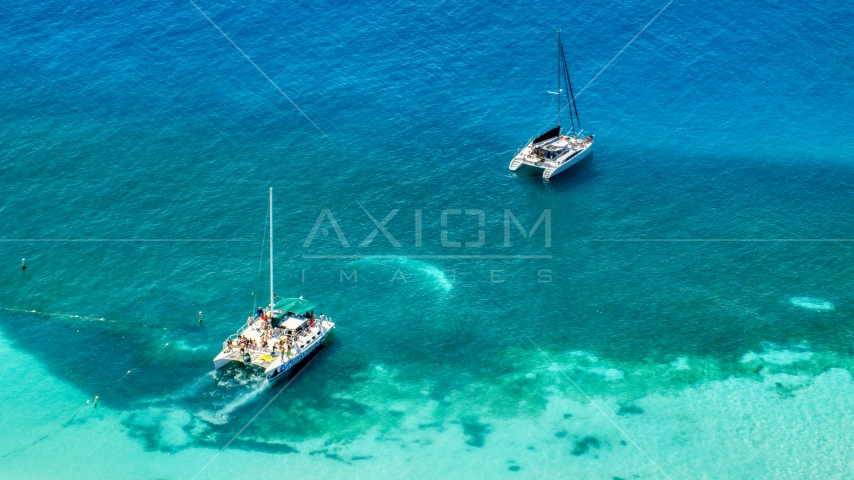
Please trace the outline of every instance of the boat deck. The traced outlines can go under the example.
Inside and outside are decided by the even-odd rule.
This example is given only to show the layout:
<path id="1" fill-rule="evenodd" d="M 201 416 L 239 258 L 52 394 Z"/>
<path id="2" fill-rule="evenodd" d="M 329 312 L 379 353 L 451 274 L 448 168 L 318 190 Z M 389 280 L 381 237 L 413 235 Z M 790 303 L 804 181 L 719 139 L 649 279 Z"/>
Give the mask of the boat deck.
<path id="1" fill-rule="evenodd" d="M 535 144 L 530 143 L 517 154 L 510 163 L 510 171 L 517 171 L 524 167 L 531 167 L 542 169 L 544 178 L 548 179 L 556 172 L 562 171 L 566 165 L 570 165 L 580 158 L 584 157 L 593 144 L 592 135 L 583 140 L 566 137 L 557 137 L 553 139 Z"/>
<path id="2" fill-rule="evenodd" d="M 561 156 L 555 159 L 547 159 L 535 154 L 525 151 L 529 149 L 524 150 L 515 158 L 511 164 L 511 170 L 514 171 L 523 165 L 530 166 L 542 169 L 556 168 L 562 165 L 577 154 L 589 148 L 585 146 L 584 148 L 573 148 Z"/>
<path id="3" fill-rule="evenodd" d="M 332 321 L 317 319 L 314 326 L 303 328 L 299 336 L 294 336 L 292 331 L 278 327 L 268 330 L 266 345 L 263 340 L 265 332 L 262 328 L 263 322 L 256 317 L 251 324 L 249 322 L 238 334 L 231 337 L 226 342 L 221 353 L 214 360 L 217 369 L 232 361 L 248 363 L 266 369 L 277 362 L 284 363 L 290 359 L 296 357 L 307 348 L 311 346 L 317 338 L 334 326 Z M 303 317 L 289 315 L 280 319 L 280 327 L 291 320 L 302 323 L 310 320 Z M 289 353 L 287 347 L 281 345 L 282 340 L 290 339 L 292 346 Z M 245 362 L 244 353 L 248 353 L 251 358 L 251 362 Z M 254 345 L 247 344 L 254 341 Z"/>

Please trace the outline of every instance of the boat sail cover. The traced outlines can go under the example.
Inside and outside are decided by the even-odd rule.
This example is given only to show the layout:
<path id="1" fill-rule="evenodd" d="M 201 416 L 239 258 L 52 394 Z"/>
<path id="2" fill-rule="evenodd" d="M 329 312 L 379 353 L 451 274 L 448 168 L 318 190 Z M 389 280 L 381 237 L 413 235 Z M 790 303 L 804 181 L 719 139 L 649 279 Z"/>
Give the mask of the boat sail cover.
<path id="1" fill-rule="evenodd" d="M 561 127 L 557 126 L 534 139 L 532 143 L 535 144 L 551 139 L 560 135 Z"/>

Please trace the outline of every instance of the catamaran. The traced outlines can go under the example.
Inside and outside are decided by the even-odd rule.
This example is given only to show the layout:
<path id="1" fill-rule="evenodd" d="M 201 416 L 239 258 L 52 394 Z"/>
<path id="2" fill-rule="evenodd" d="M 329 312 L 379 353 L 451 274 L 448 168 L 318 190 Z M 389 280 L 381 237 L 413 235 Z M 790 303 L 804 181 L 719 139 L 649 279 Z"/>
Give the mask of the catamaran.
<path id="1" fill-rule="evenodd" d="M 558 96 L 558 125 L 530 141 L 512 160 L 509 167 L 511 171 L 518 171 L 524 169 L 538 169 L 542 170 L 543 179 L 547 180 L 579 162 L 589 154 L 593 145 L 593 134 L 582 138 L 582 132 L 563 47 L 558 29 L 558 53 L 557 92 L 547 92 Z M 565 96 L 571 125 L 571 132 L 567 135 L 561 135 L 561 115 Z M 575 124 L 577 121 L 579 130 L 576 132 Z"/>
<path id="2" fill-rule="evenodd" d="M 273 381 L 300 363 L 326 339 L 335 326 L 331 319 L 322 314 L 318 316 L 314 314 L 313 309 L 317 304 L 301 298 L 291 298 L 277 299 L 273 289 L 273 200 L 271 187 L 269 199 L 270 235 L 270 302 L 266 309 L 261 307 L 250 315 L 245 323 L 236 333 L 229 336 L 223 344 L 222 351 L 213 359 L 216 371 L 234 361 L 265 370 L 266 379 Z"/>

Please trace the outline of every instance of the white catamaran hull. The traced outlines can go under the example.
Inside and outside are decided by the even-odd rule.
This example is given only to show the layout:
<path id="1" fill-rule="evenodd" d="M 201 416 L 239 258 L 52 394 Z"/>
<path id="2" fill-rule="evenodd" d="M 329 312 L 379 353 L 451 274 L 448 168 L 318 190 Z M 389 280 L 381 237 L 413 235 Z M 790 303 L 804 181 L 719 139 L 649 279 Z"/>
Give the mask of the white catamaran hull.
<path id="1" fill-rule="evenodd" d="M 589 147 L 582 151 L 578 153 L 574 156 L 568 160 L 562 165 L 553 171 L 550 177 L 552 177 L 562 172 L 572 166 L 578 163 L 582 160 L 588 156 L 592 149 L 592 144 Z"/>
<path id="2" fill-rule="evenodd" d="M 250 366 L 263 368 L 268 381 L 272 381 L 299 364 L 327 338 L 334 328 L 335 324 L 329 320 L 325 320 L 312 330 L 313 337 L 300 347 L 298 342 L 290 356 L 278 355 L 274 357 L 270 351 L 248 350 L 244 351 L 234 350 L 220 353 L 214 360 L 215 369 L 219 370 L 232 362 L 240 362 Z"/>
<path id="3" fill-rule="evenodd" d="M 283 374 L 295 367 L 317 348 L 329 334 L 332 330 L 332 326 L 324 330 L 294 357 L 287 359 L 283 362 L 281 357 L 268 367 L 265 372 L 268 381 L 273 381 L 284 376 Z"/>
<path id="4" fill-rule="evenodd" d="M 336 326 L 330 319 L 322 314 L 318 317 L 314 315 L 313 308 L 317 305 L 301 297 L 277 299 L 273 289 L 273 195 L 270 187 L 268 213 L 270 232 L 269 248 L 270 256 L 270 302 L 268 308 L 259 308 L 237 332 L 228 337 L 223 344 L 221 352 L 214 358 L 214 367 L 218 370 L 235 361 L 263 369 L 268 381 L 278 378 L 298 364 L 317 348 Z"/>
<path id="5" fill-rule="evenodd" d="M 233 361 L 238 361 L 237 355 L 230 352 L 220 352 L 214 360 L 215 371 L 224 367 Z"/>
<path id="6" fill-rule="evenodd" d="M 563 163 L 556 165 L 552 162 L 532 161 L 527 158 L 527 154 L 530 149 L 530 145 L 527 147 L 511 161 L 510 170 L 516 172 L 523 172 L 535 174 L 542 174 L 543 178 L 547 180 L 562 172 L 581 161 L 589 155 L 592 149 L 593 145 L 591 144 L 582 151 L 577 153 Z"/>
<path id="7" fill-rule="evenodd" d="M 557 90 L 547 92 L 558 96 L 557 109 L 557 126 L 532 139 L 528 143 L 512 160 L 509 166 L 510 170 L 515 172 L 520 170 L 541 171 L 543 180 L 548 180 L 555 175 L 559 174 L 587 157 L 592 149 L 594 139 L 593 135 L 582 136 L 581 124 L 569 74 L 569 70 L 564 49 L 561 40 L 561 30 L 558 30 L 557 44 L 558 48 Z M 570 135 L 561 135 L 561 114 L 564 109 L 568 109 L 571 131 Z M 567 106 L 562 105 L 565 97 Z"/>

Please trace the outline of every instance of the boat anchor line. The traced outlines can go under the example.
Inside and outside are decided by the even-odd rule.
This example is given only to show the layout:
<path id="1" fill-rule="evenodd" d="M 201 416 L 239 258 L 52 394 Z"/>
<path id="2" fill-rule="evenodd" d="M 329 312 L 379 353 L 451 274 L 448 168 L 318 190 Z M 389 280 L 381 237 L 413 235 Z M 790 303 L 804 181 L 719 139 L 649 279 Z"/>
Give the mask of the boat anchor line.
<path id="1" fill-rule="evenodd" d="M 94 398 L 94 407 L 98 407 L 98 399 L 105 393 L 114 387 L 132 373 L 158 355 L 170 345 L 167 343 L 153 354 L 129 370 L 110 385 L 98 391 Z M 55 431 L 44 436 L 29 444 L 8 452 L 0 458 L 5 458 L 25 450 L 43 441 L 52 436 Z M 83 405 L 73 412 L 70 418 L 61 424 L 61 428 L 67 428 L 79 413 L 90 406 L 90 400 L 87 400 L 85 405 Z"/>
<path id="2" fill-rule="evenodd" d="M 5 311 L 19 313 L 26 313 L 36 315 L 55 317 L 60 317 L 77 320 L 81 320 L 89 322 L 93 322 L 114 323 L 122 325 L 131 325 L 141 327 L 168 330 L 170 328 L 147 323 L 143 323 L 119 320 L 103 318 L 104 317 L 93 317 L 70 314 L 46 312 L 34 310 L 0 307 L 0 310 Z"/>
<path id="3" fill-rule="evenodd" d="M 60 313 L 44 312 L 31 309 L 20 309 L 4 307 L 0 307 L 0 311 L 55 317 L 59 317 L 90 322 L 96 322 L 113 323 L 121 325 L 130 325 L 140 327 L 166 330 L 170 334 L 176 334 L 183 331 L 189 327 L 181 327 L 173 329 L 147 323 L 142 323 L 94 317 Z M 89 401 L 94 398 L 94 406 L 97 407 L 97 399 L 121 381 L 131 373 L 136 370 L 162 352 L 171 343 L 166 343 L 163 347 L 140 363 L 129 370 L 118 379 L 107 387 L 103 388 L 83 406 L 75 412 L 71 419 L 64 423 L 63 427 L 67 426 L 74 417 L 78 414 L 80 410 L 89 406 Z M 5 454 L 5 456 L 8 456 L 18 450 Z"/>
<path id="4" fill-rule="evenodd" d="M 499 254 L 421 254 L 417 255 L 302 255 L 302 259 L 347 259 L 351 260 L 372 259 L 389 259 L 393 260 L 406 259 L 484 259 L 507 260 L 534 259 L 551 259 L 555 257 L 550 254 L 521 254 L 517 255 Z"/>
<path id="5" fill-rule="evenodd" d="M 41 238 L 0 238 L 0 242 L 21 242 L 25 243 L 30 242 L 34 243 L 38 242 L 47 243 L 79 243 L 94 242 L 117 243 L 132 243 L 136 242 L 159 243 L 209 243 L 250 242 L 254 240 L 241 238 L 221 239 L 198 239 L 140 238 Z"/>

